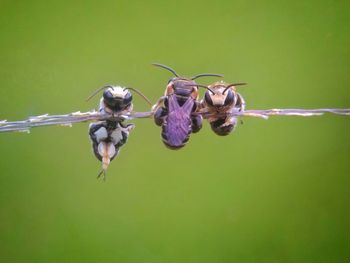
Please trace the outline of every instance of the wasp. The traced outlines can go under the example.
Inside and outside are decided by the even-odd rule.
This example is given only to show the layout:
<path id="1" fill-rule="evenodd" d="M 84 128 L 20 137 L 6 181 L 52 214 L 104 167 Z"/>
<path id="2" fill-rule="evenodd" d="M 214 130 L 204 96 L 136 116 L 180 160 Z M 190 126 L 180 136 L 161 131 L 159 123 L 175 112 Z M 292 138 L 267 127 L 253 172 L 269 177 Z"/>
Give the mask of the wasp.
<path id="1" fill-rule="evenodd" d="M 154 65 L 165 69 L 173 73 L 175 77 L 171 78 L 168 83 L 165 91 L 165 95 L 160 98 L 152 108 L 156 125 L 161 126 L 162 130 L 161 136 L 164 143 L 169 149 L 177 149 L 182 148 L 189 139 L 190 134 L 198 132 L 202 126 L 202 116 L 198 115 L 193 115 L 192 113 L 196 112 L 199 106 L 199 95 L 197 85 L 195 81 L 197 78 L 207 76 L 221 77 L 223 75 L 207 73 L 199 74 L 190 78 L 181 77 L 170 67 L 160 64 L 155 64 Z"/>
<path id="2" fill-rule="evenodd" d="M 236 86 L 245 85 L 247 83 L 240 83 L 228 84 L 223 81 L 219 81 L 212 84 L 208 86 L 202 86 L 207 89 L 203 98 L 200 103 L 199 112 L 203 114 L 204 118 L 206 118 L 210 124 L 213 131 L 218 135 L 223 136 L 227 135 L 233 131 L 237 123 L 237 117 L 232 115 L 233 112 L 240 112 L 245 110 L 245 101 L 243 97 L 236 91 Z"/>
<path id="3" fill-rule="evenodd" d="M 105 180 L 106 171 L 110 163 L 118 154 L 121 148 L 127 141 L 130 131 L 136 126 L 133 124 L 125 124 L 122 119 L 119 120 L 108 120 L 91 123 L 89 127 L 89 136 L 92 143 L 93 152 L 98 160 L 102 162 L 102 169 L 98 175 L 98 179 L 102 175 Z M 135 89 L 128 87 L 112 86 L 105 86 L 99 89 L 90 96 L 87 100 L 89 100 L 104 88 L 103 96 L 100 100 L 99 112 L 103 113 L 114 114 L 127 114 L 131 112 L 133 108 L 131 90 L 137 93 L 147 101 L 151 106 L 152 104 L 142 93 Z"/>

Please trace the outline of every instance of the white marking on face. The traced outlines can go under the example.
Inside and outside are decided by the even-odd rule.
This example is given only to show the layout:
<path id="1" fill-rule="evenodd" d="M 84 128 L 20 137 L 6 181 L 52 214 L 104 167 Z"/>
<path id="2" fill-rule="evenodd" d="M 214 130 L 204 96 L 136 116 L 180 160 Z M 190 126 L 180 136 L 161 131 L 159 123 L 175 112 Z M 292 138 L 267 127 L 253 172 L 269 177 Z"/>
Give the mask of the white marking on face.
<path id="1" fill-rule="evenodd" d="M 127 95 L 128 91 L 128 90 L 123 87 L 117 86 L 113 87 L 108 88 L 108 92 L 109 90 L 113 96 L 114 97 L 124 98 Z"/>
<path id="2" fill-rule="evenodd" d="M 224 105 L 225 99 L 227 95 L 226 92 L 224 95 L 223 92 L 225 88 L 226 87 L 222 86 L 214 90 L 214 95 L 210 93 L 211 98 L 214 106 L 220 106 Z"/>

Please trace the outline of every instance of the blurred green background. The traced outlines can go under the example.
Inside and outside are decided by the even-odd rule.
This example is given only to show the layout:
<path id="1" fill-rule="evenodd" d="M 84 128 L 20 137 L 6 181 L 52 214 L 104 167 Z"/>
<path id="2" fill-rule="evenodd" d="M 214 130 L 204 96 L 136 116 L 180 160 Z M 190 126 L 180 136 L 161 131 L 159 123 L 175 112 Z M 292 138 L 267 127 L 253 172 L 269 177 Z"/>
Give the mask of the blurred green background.
<path id="1" fill-rule="evenodd" d="M 350 256 L 350 170 L 349 163 L 350 141 L 350 117 L 327 115 L 313 118 L 291 117 L 274 117 L 269 120 L 247 119 L 229 137 L 217 137 L 206 124 L 201 132 L 192 136 L 187 146 L 178 152 L 165 149 L 160 139 L 160 129 L 149 119 L 133 121 L 137 126 L 118 158 L 111 164 L 106 182 L 95 180 L 101 164 L 93 157 L 87 133 L 88 124 L 78 124 L 71 128 L 49 127 L 34 129 L 30 135 L 19 133 L 0 134 L 0 257 L 2 262 L 347 262 Z M 241 89 L 249 109 L 285 108 L 350 107 L 350 1 L 118 1 L 0 1 L 0 119 L 17 120 L 44 113 L 61 114 L 79 110 L 84 111 L 97 107 L 98 97 L 88 103 L 83 100 L 94 90 L 102 85 L 111 83 L 135 87 L 141 90 L 154 102 L 162 95 L 170 73 L 150 66 L 152 62 L 164 63 L 174 68 L 181 74 L 188 76 L 204 72 L 224 73 L 227 82 L 243 81 L 250 85 Z M 148 106 L 135 95 L 135 110 L 148 110 Z M 209 84 L 214 79 L 201 79 L 202 84 Z"/>

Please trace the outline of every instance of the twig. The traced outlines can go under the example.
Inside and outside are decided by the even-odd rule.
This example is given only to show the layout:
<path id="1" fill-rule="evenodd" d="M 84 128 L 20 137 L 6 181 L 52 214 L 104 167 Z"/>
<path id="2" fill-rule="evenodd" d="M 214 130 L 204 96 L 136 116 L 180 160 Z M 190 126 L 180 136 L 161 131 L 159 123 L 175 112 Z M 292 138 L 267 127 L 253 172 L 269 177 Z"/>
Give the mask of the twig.
<path id="1" fill-rule="evenodd" d="M 221 113 L 203 112 L 199 113 L 205 118 L 214 117 L 212 116 L 221 117 L 233 116 L 238 117 L 256 117 L 260 118 L 267 119 L 271 116 L 301 116 L 305 117 L 316 116 L 320 116 L 326 113 L 330 113 L 340 115 L 350 115 L 350 109 L 330 109 L 327 108 L 323 109 L 278 109 L 256 110 L 248 110 L 240 111 L 235 109 L 228 113 Z"/>
<path id="2" fill-rule="evenodd" d="M 241 113 L 237 113 L 237 115 L 238 116 L 243 116 L 260 117 L 266 119 L 270 116 L 304 116 L 302 117 L 319 116 L 328 113 L 339 115 L 350 115 L 350 109 L 331 109 L 325 108 L 323 109 L 279 109 L 257 110 L 245 110 L 245 111 Z M 233 113 L 234 116 L 236 113 Z"/>
<path id="3" fill-rule="evenodd" d="M 0 132 L 12 132 L 16 131 L 21 132 L 30 132 L 30 129 L 36 127 L 56 125 L 66 126 L 70 127 L 74 123 L 93 121 L 114 120 L 118 121 L 129 120 L 139 118 L 148 118 L 154 115 L 152 112 L 134 112 L 127 114 L 112 115 L 110 114 L 102 114 L 99 112 L 91 111 L 89 112 L 76 112 L 63 115 L 48 115 L 48 114 L 30 117 L 26 120 L 9 122 L 5 120 L 0 122 Z M 234 111 L 230 113 L 231 116 L 244 117 L 257 117 L 267 119 L 271 116 L 302 116 L 306 117 L 313 116 L 318 116 L 329 113 L 340 115 L 350 115 L 350 109 L 269 109 L 267 110 L 256 110 Z M 213 115 L 214 114 L 205 113 L 201 113 L 205 119 Z M 227 114 L 216 114 L 219 115 L 227 116 Z"/>
<path id="4" fill-rule="evenodd" d="M 86 112 L 82 113 L 78 111 L 78 112 L 71 113 L 63 115 L 48 115 L 48 114 L 37 116 L 30 117 L 26 120 L 9 122 L 5 120 L 0 121 L 0 132 L 12 132 L 16 131 L 21 132 L 28 132 L 29 134 L 31 128 L 44 126 L 57 125 L 66 126 L 71 127 L 73 123 L 77 123 L 91 121 L 116 120 L 118 121 L 129 120 L 137 118 L 146 118 L 152 116 L 152 112 L 133 112 L 128 114 L 118 115 L 102 114 L 99 112 L 94 111 Z"/>

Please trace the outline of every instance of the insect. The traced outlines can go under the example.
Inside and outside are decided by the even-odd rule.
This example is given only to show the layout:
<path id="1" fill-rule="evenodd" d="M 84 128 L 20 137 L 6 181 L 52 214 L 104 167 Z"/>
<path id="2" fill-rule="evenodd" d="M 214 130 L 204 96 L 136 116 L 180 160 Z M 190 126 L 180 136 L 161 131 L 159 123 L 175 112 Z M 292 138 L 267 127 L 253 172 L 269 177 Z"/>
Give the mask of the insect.
<path id="1" fill-rule="evenodd" d="M 222 77 L 222 75 L 218 74 L 205 73 L 194 76 L 190 78 L 185 78 L 180 76 L 170 67 L 160 64 L 152 64 L 155 66 L 161 67 L 173 73 L 176 77 L 171 78 L 168 83 L 165 91 L 165 95 L 158 100 L 156 104 L 151 108 L 154 113 L 154 120 L 157 126 L 161 126 L 162 130 L 161 136 L 164 143 L 169 149 L 177 149 L 182 148 L 189 139 L 190 134 L 198 132 L 202 126 L 202 115 L 195 115 L 191 114 L 197 111 L 199 104 L 198 97 L 199 95 L 197 86 L 195 79 L 206 76 Z"/>
<path id="2" fill-rule="evenodd" d="M 144 95 L 135 89 L 116 86 L 105 86 L 94 92 L 88 100 L 104 89 L 103 95 L 100 101 L 99 111 L 75 112 L 59 115 L 51 115 L 47 114 L 35 116 L 19 121 L 0 120 L 0 132 L 30 132 L 30 128 L 55 125 L 71 126 L 73 123 L 92 122 L 89 128 L 89 134 L 94 154 L 102 163 L 102 169 L 97 176 L 105 178 L 107 169 L 110 163 L 118 154 L 122 146 L 127 142 L 130 132 L 135 126 L 125 122 L 137 118 L 153 118 L 156 124 L 162 127 L 162 138 L 165 145 L 171 149 L 178 149 L 184 146 L 189 139 L 190 134 L 201 130 L 203 118 L 208 120 L 213 131 L 220 136 L 227 135 L 234 130 L 237 123 L 237 118 L 246 117 L 255 117 L 267 119 L 271 116 L 302 116 L 306 117 L 322 115 L 326 113 L 350 116 L 350 108 L 289 109 L 245 109 L 245 102 L 242 96 L 236 91 L 236 87 L 245 83 L 228 84 L 222 81 L 214 83 L 208 86 L 200 85 L 195 82 L 197 78 L 205 76 L 222 76 L 217 74 L 200 74 L 190 78 L 181 77 L 172 68 L 159 64 L 153 65 L 164 68 L 176 75 L 169 80 L 165 93 L 153 107 L 151 111 L 143 112 L 134 112 L 133 108 L 131 91 L 136 92 L 152 105 Z M 207 90 L 202 100 L 198 100 L 198 90 L 201 86 Z"/>
<path id="3" fill-rule="evenodd" d="M 219 81 L 212 84 L 207 87 L 203 86 L 208 89 L 205 93 L 204 98 L 201 100 L 199 112 L 206 112 L 205 118 L 207 119 L 211 126 L 211 129 L 218 135 L 223 136 L 227 135 L 233 131 L 236 125 L 237 121 L 237 116 L 232 115 L 233 112 L 243 112 L 245 109 L 245 102 L 243 98 L 236 90 L 236 86 L 245 85 L 247 83 L 239 83 L 229 84 L 223 81 Z"/>
<path id="4" fill-rule="evenodd" d="M 91 123 L 89 127 L 89 134 L 92 145 L 93 151 L 97 159 L 102 162 L 102 169 L 98 175 L 98 179 L 103 173 L 103 177 L 105 180 L 106 171 L 110 163 L 118 154 L 121 148 L 127 141 L 130 131 L 136 126 L 133 124 L 123 124 L 124 119 L 122 118 L 118 120 L 107 120 Z M 87 100 L 89 100 L 101 90 L 104 89 L 103 95 L 100 101 L 99 112 L 103 114 L 105 113 L 110 114 L 127 114 L 131 112 L 133 108 L 132 97 L 130 90 L 134 91 L 140 95 L 151 105 L 151 102 L 141 93 L 137 90 L 132 88 L 116 86 L 105 86 L 93 93 Z"/>

